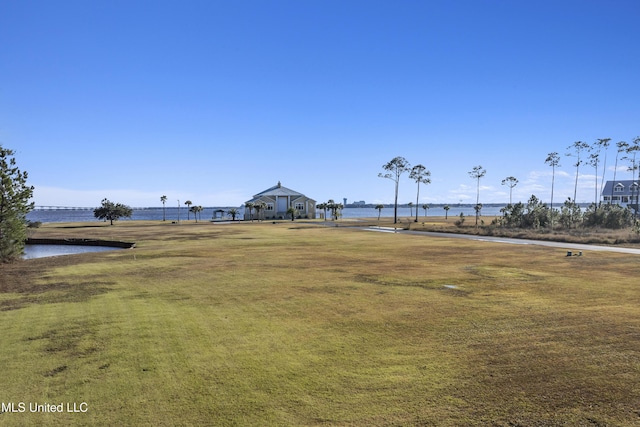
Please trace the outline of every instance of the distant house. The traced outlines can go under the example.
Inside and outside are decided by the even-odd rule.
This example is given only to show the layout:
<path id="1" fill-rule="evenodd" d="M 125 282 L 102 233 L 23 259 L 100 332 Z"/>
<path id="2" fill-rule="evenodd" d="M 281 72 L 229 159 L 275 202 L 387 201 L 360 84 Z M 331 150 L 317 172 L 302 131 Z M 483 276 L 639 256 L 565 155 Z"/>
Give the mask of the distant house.
<path id="1" fill-rule="evenodd" d="M 607 181 L 602 191 L 601 197 L 604 204 L 616 204 L 625 207 L 632 207 L 637 204 L 639 189 L 638 181 L 628 180 L 619 180 L 615 181 Z"/>
<path id="2" fill-rule="evenodd" d="M 298 217 L 312 219 L 316 219 L 316 201 L 300 193 L 283 186 L 279 182 L 274 186 L 269 188 L 253 196 L 253 198 L 245 203 L 251 203 L 254 205 L 261 202 L 265 203 L 266 208 L 260 213 L 260 217 L 266 219 L 286 219 L 288 216 L 287 211 L 290 207 L 294 207 L 298 212 Z M 245 208 L 244 213 L 244 220 L 250 220 L 250 210 Z M 253 218 L 257 219 L 257 214 L 255 209 L 253 209 Z"/>

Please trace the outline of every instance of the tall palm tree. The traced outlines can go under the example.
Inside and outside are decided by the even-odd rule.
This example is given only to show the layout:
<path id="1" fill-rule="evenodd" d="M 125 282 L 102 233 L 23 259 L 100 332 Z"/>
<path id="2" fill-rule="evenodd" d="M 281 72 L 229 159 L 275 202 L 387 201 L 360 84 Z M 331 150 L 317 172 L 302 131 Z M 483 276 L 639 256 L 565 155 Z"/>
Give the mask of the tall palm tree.
<path id="1" fill-rule="evenodd" d="M 165 206 L 165 204 L 167 200 L 167 196 L 166 195 L 162 195 L 160 199 L 163 205 L 163 221 L 166 221 Z"/>
<path id="2" fill-rule="evenodd" d="M 616 144 L 617 149 L 616 156 L 616 158 L 614 168 L 614 174 L 613 179 L 614 183 L 611 187 L 611 197 L 610 202 L 613 203 L 613 195 L 615 183 L 617 172 L 617 167 L 619 156 L 620 153 L 625 152 L 629 145 L 626 141 L 621 141 Z"/>
<path id="3" fill-rule="evenodd" d="M 611 138 L 604 138 L 602 139 L 598 139 L 595 143 L 594 145 L 598 145 L 599 149 L 604 149 L 604 154 L 603 169 L 600 187 L 600 193 L 602 196 L 602 190 L 603 190 L 606 168 L 607 154 L 608 148 L 610 144 Z"/>
<path id="4" fill-rule="evenodd" d="M 379 213 L 378 214 L 378 222 L 380 219 L 381 211 L 384 207 L 384 205 L 382 204 L 377 204 L 375 207 L 375 209 L 377 209 Z"/>
<path id="5" fill-rule="evenodd" d="M 576 203 L 577 191 L 578 180 L 579 172 L 579 167 L 582 163 L 581 155 L 582 151 L 590 149 L 587 143 L 580 141 L 576 141 L 566 149 L 573 149 L 575 153 L 568 153 L 565 155 L 572 157 L 576 157 L 576 163 L 573 165 L 576 167 L 576 171 L 574 191 L 574 195 L 573 202 Z"/>
<path id="6" fill-rule="evenodd" d="M 418 211 L 417 207 L 419 203 L 420 183 L 428 184 L 431 183 L 431 178 L 430 180 L 431 173 L 424 165 L 418 164 L 412 168 L 410 173 L 409 178 L 417 182 L 417 186 L 416 207 L 416 217 L 414 222 L 418 222 Z"/>
<path id="7" fill-rule="evenodd" d="M 444 205 L 443 209 L 445 210 L 445 220 L 448 220 L 448 211 L 450 210 L 450 206 L 448 205 Z"/>
<path id="8" fill-rule="evenodd" d="M 188 212 L 188 218 L 187 218 L 189 221 L 189 212 L 192 211 L 190 208 L 193 203 L 191 200 L 188 200 L 183 203 L 188 207 L 187 214 Z"/>
<path id="9" fill-rule="evenodd" d="M 388 172 L 386 174 L 380 173 L 379 172 L 378 177 L 390 179 L 390 180 L 394 181 L 395 185 L 394 212 L 394 224 L 398 223 L 397 222 L 397 213 L 398 197 L 399 181 L 402 174 L 410 170 L 410 164 L 404 157 L 398 156 L 393 159 L 383 166 L 383 169 Z"/>
<path id="10" fill-rule="evenodd" d="M 626 160 L 630 161 L 630 165 L 627 170 L 632 172 L 632 184 L 637 184 L 636 179 L 636 172 L 640 167 L 637 161 L 636 156 L 640 149 L 640 138 L 636 138 L 633 143 L 629 145 L 626 149 L 626 153 L 630 155 L 625 157 Z M 630 201 L 633 207 L 634 205 L 634 218 L 638 217 L 638 205 L 637 194 L 635 195 L 632 193 Z M 639 185 L 635 185 L 633 191 L 635 192 Z M 635 196 L 635 204 L 633 203 Z"/>
<path id="11" fill-rule="evenodd" d="M 595 171 L 595 178 L 594 199 L 594 204 L 597 210 L 598 200 L 598 167 L 600 160 L 599 155 L 600 157 L 599 152 L 598 153 L 597 151 L 590 154 L 588 160 L 589 158 L 588 163 L 589 165 L 594 167 Z"/>
<path id="12" fill-rule="evenodd" d="M 640 187 L 638 184 L 638 182 L 634 180 L 634 184 L 633 190 L 635 190 L 635 198 L 634 196 L 635 202 L 635 210 L 636 216 L 638 215 L 638 211 L 640 207 L 640 203 L 639 199 L 640 193 Z M 637 149 L 636 151 L 640 150 L 640 136 L 637 137 L 633 139 L 633 147 Z M 640 181 L 640 176 L 638 178 Z M 632 195 L 633 197 L 633 192 Z"/>
<path id="13" fill-rule="evenodd" d="M 512 202 L 512 189 L 517 185 L 519 181 L 514 177 L 510 176 L 502 180 L 502 185 L 508 185 L 510 189 L 510 201 L 509 203 L 511 206 Z"/>
<path id="14" fill-rule="evenodd" d="M 254 203 L 250 202 L 246 202 L 248 203 L 245 203 L 245 208 L 249 210 L 250 218 L 251 222 L 253 222 L 252 213 L 252 211 L 254 207 Z"/>
<path id="15" fill-rule="evenodd" d="M 550 222 L 551 226 L 552 231 L 553 229 L 553 220 L 554 216 L 553 205 L 554 185 L 555 177 L 555 168 L 561 165 L 559 163 L 560 158 L 557 152 L 553 152 L 548 154 L 548 156 L 544 162 L 552 167 L 552 178 L 551 197 L 550 210 L 551 220 Z"/>
<path id="16" fill-rule="evenodd" d="M 475 224 L 477 229 L 480 211 L 482 206 L 479 202 L 479 187 L 480 179 L 486 175 L 486 170 L 480 165 L 473 167 L 472 171 L 469 172 L 470 177 L 477 180 L 477 198 L 476 205 L 474 208 L 476 211 L 476 222 Z"/>

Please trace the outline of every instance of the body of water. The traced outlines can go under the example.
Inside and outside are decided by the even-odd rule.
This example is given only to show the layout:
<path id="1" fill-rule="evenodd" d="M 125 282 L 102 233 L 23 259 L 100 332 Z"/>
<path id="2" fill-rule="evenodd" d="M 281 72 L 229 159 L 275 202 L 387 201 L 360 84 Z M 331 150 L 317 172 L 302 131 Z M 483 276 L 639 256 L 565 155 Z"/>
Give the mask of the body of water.
<path id="1" fill-rule="evenodd" d="M 26 216 L 29 221 L 48 223 L 53 222 L 95 222 L 99 221 L 94 217 L 92 209 L 35 209 Z M 150 207 L 152 208 L 134 208 L 132 217 L 119 221 L 142 220 L 163 220 L 163 208 Z M 342 210 L 342 218 L 378 217 L 378 210 L 371 208 L 346 208 Z M 164 214 L 167 221 L 187 220 L 187 209 L 174 207 L 170 208 L 166 207 Z M 472 217 L 476 215 L 472 205 L 450 205 L 451 207 L 448 213 L 448 217 L 458 217 L 462 212 L 465 216 Z M 230 208 L 220 207 L 210 207 L 204 209 L 199 216 L 199 220 L 208 221 L 213 218 L 214 212 L 222 209 L 226 212 Z M 493 205 L 483 207 L 481 216 L 495 216 L 500 215 L 500 210 L 505 205 Z M 415 208 L 398 207 L 398 217 L 415 217 Z M 427 209 L 426 216 L 445 216 L 446 211 L 440 206 Z M 393 207 L 384 207 L 380 213 L 381 218 L 393 218 Z M 418 214 L 420 220 L 424 220 L 426 211 L 420 207 Z M 240 208 L 239 218 L 243 218 L 244 210 Z M 189 220 L 195 219 L 193 213 L 189 213 Z M 230 218 L 225 214 L 224 219 Z M 218 219 L 221 213 L 217 213 Z"/>
<path id="2" fill-rule="evenodd" d="M 100 246 L 69 245 L 55 245 L 33 244 L 25 245 L 23 259 L 29 259 L 46 257 L 64 255 L 76 254 L 90 252 L 101 252 L 106 251 L 119 250 L 120 248 Z"/>

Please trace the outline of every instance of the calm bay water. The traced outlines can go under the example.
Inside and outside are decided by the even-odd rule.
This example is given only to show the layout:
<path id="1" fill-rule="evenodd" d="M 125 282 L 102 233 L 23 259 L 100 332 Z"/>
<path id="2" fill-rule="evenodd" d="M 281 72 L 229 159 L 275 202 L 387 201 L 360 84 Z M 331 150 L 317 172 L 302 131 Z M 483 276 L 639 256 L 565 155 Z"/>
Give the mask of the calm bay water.
<path id="1" fill-rule="evenodd" d="M 54 256 L 67 255 L 91 252 L 99 252 L 119 250 L 121 249 L 119 248 L 100 246 L 69 245 L 53 245 L 29 244 L 25 246 L 23 259 L 30 259 Z"/>
<path id="2" fill-rule="evenodd" d="M 74 210 L 70 209 L 35 209 L 26 216 L 29 221 L 50 222 L 94 222 L 98 221 L 93 215 L 93 210 L 89 209 Z M 132 217 L 128 219 L 122 219 L 119 221 L 140 220 L 152 220 L 163 221 L 163 208 L 150 207 L 152 208 L 134 208 Z M 378 211 L 374 208 L 346 208 L 342 210 L 342 218 L 378 217 Z M 165 210 L 166 221 L 172 221 L 187 220 L 187 208 L 181 208 L 179 212 L 177 207 L 167 208 Z M 466 216 L 474 216 L 475 212 L 472 206 L 466 205 L 452 205 L 447 216 L 456 217 L 462 213 Z M 211 207 L 203 209 L 198 220 L 206 221 L 211 220 L 215 211 L 221 209 L 226 212 L 229 208 L 221 207 Z M 482 209 L 482 216 L 493 216 L 500 215 L 500 209 L 505 205 L 489 205 Z M 415 217 L 415 208 L 398 207 L 398 217 Z M 426 216 L 445 216 L 445 210 L 440 206 L 427 209 Z M 393 217 L 393 207 L 384 207 L 379 215 L 383 218 Z M 425 218 L 425 211 L 420 207 L 419 212 L 419 218 Z M 239 218 L 243 218 L 243 210 L 239 208 L 240 214 Z M 189 219 L 194 220 L 193 213 L 189 213 Z M 229 218 L 226 214 L 224 218 Z"/>

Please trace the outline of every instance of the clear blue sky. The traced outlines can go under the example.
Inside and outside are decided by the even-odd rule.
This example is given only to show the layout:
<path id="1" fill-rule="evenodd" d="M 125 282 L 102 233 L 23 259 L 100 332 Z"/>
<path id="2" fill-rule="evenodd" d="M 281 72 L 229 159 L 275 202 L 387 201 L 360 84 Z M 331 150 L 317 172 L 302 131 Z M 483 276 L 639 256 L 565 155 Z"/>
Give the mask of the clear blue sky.
<path id="1" fill-rule="evenodd" d="M 600 138 L 631 142 L 640 132 L 640 4 L 637 0 L 549 0 L 335 1 L 214 1 L 53 1 L 5 0 L 0 3 L 0 144 L 15 151 L 20 168 L 28 171 L 38 205 L 97 206 L 103 197 L 134 206 L 160 206 L 160 196 L 167 195 L 171 204 L 189 199 L 202 206 L 237 206 L 278 181 L 319 201 L 345 198 L 376 203 L 393 201 L 393 182 L 376 177 L 385 163 L 397 155 L 431 170 L 433 183 L 421 189 L 421 203 L 475 202 L 476 184 L 467 173 L 479 164 L 488 171 L 481 181 L 480 202 L 508 202 L 509 191 L 500 181 L 513 174 L 519 181 L 513 192 L 514 200 L 526 201 L 532 193 L 549 202 L 552 169 L 543 163 L 549 152 L 562 154 L 561 167 L 557 170 L 554 203 L 574 194 L 575 159 L 563 156 L 574 141 L 592 142 Z M 594 200 L 594 168 L 584 165 L 580 171 L 578 202 Z M 405 176 L 400 185 L 400 202 L 415 201 L 415 184 Z M 609 148 L 607 166 L 612 167 L 616 150 Z M 622 167 L 617 178 L 632 178 Z"/>

